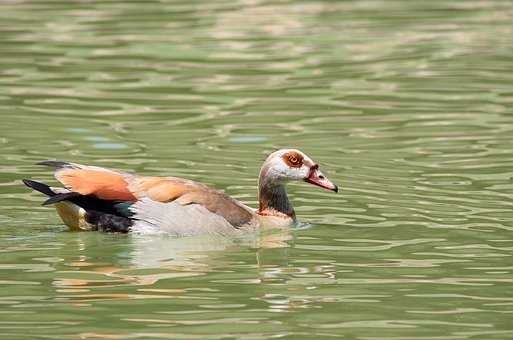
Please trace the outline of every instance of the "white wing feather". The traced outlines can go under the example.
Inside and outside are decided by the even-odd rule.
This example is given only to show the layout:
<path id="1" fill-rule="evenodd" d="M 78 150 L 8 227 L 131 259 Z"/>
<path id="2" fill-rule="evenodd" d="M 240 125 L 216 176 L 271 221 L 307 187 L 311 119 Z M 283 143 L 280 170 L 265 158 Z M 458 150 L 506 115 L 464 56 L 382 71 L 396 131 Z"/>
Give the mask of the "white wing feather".
<path id="1" fill-rule="evenodd" d="M 136 233 L 143 234 L 166 234 L 176 236 L 211 235 L 239 235 L 248 232 L 249 227 L 253 230 L 254 226 L 250 225 L 240 228 L 236 228 L 220 215 L 211 212 L 203 206 L 199 204 L 193 204 L 183 205 L 177 202 L 173 202 L 163 203 L 154 201 L 148 198 L 143 198 L 132 205 L 130 209 L 134 214 L 133 218 L 135 222 L 131 230 Z"/>

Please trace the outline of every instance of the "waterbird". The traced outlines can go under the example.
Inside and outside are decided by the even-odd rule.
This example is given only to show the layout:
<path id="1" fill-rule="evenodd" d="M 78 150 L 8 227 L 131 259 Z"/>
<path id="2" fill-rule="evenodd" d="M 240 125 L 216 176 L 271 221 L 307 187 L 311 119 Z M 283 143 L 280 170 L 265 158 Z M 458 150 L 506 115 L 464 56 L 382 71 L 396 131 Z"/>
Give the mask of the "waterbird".
<path id="1" fill-rule="evenodd" d="M 73 231 L 90 230 L 109 232 L 152 234 L 159 233 L 177 236 L 208 235 L 235 235 L 270 227 L 288 227 L 297 222 L 296 215 L 286 191 L 286 183 L 293 181 L 303 181 L 338 193 L 338 187 L 327 178 L 312 159 L 298 149 L 281 149 L 270 154 L 263 163 L 258 180 L 259 209 L 253 209 L 225 194 L 204 184 L 178 177 L 161 177 L 143 176 L 96 166 L 91 166 L 62 161 L 44 161 L 36 164 L 55 168 L 55 177 L 64 187 L 51 187 L 44 183 L 26 179 L 22 179 L 25 185 L 48 196 L 43 205 L 54 205 L 63 222 Z"/>

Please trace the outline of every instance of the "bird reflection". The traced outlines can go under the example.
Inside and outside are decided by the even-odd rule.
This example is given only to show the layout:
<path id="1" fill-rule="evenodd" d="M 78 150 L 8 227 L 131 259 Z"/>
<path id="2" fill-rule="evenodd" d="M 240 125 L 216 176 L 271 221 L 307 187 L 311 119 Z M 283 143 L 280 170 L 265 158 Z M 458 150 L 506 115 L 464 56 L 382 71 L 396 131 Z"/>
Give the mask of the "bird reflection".
<path id="1" fill-rule="evenodd" d="M 263 282 L 275 279 L 270 269 L 287 265 L 288 250 L 293 239 L 293 233 L 288 229 L 262 230 L 257 234 L 236 238 L 198 236 L 194 237 L 175 238 L 158 236 L 134 235 L 105 240 L 98 237 L 91 237 L 92 233 L 84 233 L 73 241 L 80 253 L 65 261 L 67 269 L 55 278 L 53 284 L 59 294 L 55 299 L 79 303 L 102 300 L 146 298 L 169 298 L 175 295 L 183 294 L 185 288 L 159 289 L 154 287 L 159 281 L 188 278 L 206 275 L 211 272 L 233 267 L 233 258 L 239 254 L 248 255 L 255 254 L 252 261 L 245 258 L 248 266 L 259 268 L 252 279 Z M 102 248 L 101 261 L 92 261 L 90 256 L 83 254 L 97 254 L 97 247 Z M 108 292 L 119 287 L 136 287 L 130 293 Z M 108 265 L 104 262 L 106 257 L 111 257 Z"/>

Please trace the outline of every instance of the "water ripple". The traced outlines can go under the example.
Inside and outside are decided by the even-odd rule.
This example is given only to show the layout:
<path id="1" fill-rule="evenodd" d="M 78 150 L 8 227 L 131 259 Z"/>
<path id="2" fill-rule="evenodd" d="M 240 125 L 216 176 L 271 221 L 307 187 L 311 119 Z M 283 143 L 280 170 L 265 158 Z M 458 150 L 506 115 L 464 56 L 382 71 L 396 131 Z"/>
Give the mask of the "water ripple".
<path id="1" fill-rule="evenodd" d="M 290 1 L 222 1 L 197 3 L 184 1 L 85 2 L 10 0 L 1 3 L 0 54 L 0 240 L 1 332 L 7 339 L 26 336 L 27 327 L 36 329 L 40 338 L 253 338 L 288 337 L 292 338 L 343 337 L 366 339 L 433 339 L 508 338 L 511 334 L 511 295 L 513 201 L 511 86 L 512 4 L 502 1 L 423 2 L 419 1 L 298 2 Z M 49 170 L 33 164 L 44 159 L 62 159 L 154 175 L 180 176 L 208 183 L 251 205 L 257 206 L 256 182 L 261 161 L 269 152 L 284 146 L 304 149 L 342 190 L 337 196 L 301 183 L 288 185 L 300 221 L 309 227 L 245 240 L 153 239 L 91 233 L 68 233 L 51 209 L 39 206 L 42 197 L 23 188 L 20 179 L 29 177 L 55 183 Z"/>

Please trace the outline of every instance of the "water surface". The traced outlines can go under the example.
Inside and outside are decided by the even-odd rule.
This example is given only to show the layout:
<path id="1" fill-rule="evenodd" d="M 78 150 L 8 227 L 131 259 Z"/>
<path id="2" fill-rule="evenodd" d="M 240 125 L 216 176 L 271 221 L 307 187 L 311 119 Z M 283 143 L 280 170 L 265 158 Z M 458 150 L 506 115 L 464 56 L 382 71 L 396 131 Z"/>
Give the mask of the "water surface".
<path id="1" fill-rule="evenodd" d="M 169 338 L 202 339 L 243 338 L 452 339 L 505 339 L 513 337 L 512 236 L 513 62 L 513 5 L 506 1 L 360 1 L 356 2 L 314 1 L 16 1 L 0 3 L 0 335 L 10 339 L 32 336 L 45 339 L 94 338 Z M 262 161 L 269 152 L 282 147 L 297 147 L 309 154 L 341 189 L 338 195 L 299 183 L 288 187 L 298 215 L 307 228 L 243 239 L 172 238 L 68 232 L 51 208 L 39 206 L 43 198 L 21 186 L 21 177 L 53 181 L 50 171 L 33 164 L 44 159 L 61 159 L 157 175 L 181 176 L 210 184 L 255 207 L 256 179 Z"/>

